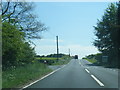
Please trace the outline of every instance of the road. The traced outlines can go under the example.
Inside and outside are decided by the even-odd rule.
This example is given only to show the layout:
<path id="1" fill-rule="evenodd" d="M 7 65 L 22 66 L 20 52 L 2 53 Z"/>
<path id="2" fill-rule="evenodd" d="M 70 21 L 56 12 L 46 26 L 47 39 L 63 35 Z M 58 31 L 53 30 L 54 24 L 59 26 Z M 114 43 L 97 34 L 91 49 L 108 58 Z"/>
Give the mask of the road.
<path id="1" fill-rule="evenodd" d="M 43 79 L 35 83 L 28 87 L 26 88 L 118 88 L 118 70 L 116 69 L 104 68 L 100 66 L 95 66 L 91 63 L 85 60 L 74 59 L 72 60 L 66 65 L 65 66 L 54 73 Z"/>

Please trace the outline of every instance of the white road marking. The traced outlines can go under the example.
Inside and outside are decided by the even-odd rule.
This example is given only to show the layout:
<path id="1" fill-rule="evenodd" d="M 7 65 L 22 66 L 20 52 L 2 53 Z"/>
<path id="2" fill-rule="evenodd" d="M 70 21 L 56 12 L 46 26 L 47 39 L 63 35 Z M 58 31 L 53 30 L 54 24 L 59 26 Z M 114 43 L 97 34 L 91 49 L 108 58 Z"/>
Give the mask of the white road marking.
<path id="1" fill-rule="evenodd" d="M 104 84 L 100 81 L 93 75 L 90 76 L 101 86 L 104 86 Z"/>
<path id="2" fill-rule="evenodd" d="M 85 68 L 86 72 L 90 73 L 90 71 L 86 69 Z"/>
<path id="3" fill-rule="evenodd" d="M 48 74 L 37 80 L 25 86 L 21 89 L 19 90 L 22 90 L 32 85 L 33 84 L 37 83 L 38 81 L 42 80 L 47 77 L 51 75 L 61 69 L 65 67 L 67 65 L 62 66 L 64 67 L 59 68 Z"/>
<path id="4" fill-rule="evenodd" d="M 70 64 L 72 60 L 68 63 L 69 64 Z"/>
<path id="5" fill-rule="evenodd" d="M 61 69 L 65 67 L 67 65 L 65 65 L 60 68 L 58 69 Z M 57 69 L 57 71 L 58 71 L 58 70 Z"/>
<path id="6" fill-rule="evenodd" d="M 80 61 L 79 60 L 79 64 L 82 66 L 83 66 Z"/>

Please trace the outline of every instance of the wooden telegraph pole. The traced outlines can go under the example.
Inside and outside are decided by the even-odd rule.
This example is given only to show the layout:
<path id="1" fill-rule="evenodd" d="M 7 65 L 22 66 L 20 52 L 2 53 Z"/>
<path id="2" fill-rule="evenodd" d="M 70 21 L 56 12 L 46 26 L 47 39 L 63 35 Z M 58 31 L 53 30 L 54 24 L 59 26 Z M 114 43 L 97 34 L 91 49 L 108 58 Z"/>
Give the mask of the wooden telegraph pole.
<path id="1" fill-rule="evenodd" d="M 58 57 L 59 52 L 58 43 L 58 36 L 56 36 L 57 48 L 57 62 L 59 59 L 59 55 Z"/>
<path id="2" fill-rule="evenodd" d="M 69 50 L 69 58 L 70 56 L 70 48 Z"/>

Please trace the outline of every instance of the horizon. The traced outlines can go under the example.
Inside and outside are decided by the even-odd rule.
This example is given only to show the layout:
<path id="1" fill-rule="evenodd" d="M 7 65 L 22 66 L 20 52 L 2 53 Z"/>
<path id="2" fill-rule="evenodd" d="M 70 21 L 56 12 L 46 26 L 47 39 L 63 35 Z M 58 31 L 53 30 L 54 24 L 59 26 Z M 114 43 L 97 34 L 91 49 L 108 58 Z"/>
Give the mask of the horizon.
<path id="1" fill-rule="evenodd" d="M 34 12 L 38 16 L 38 20 L 39 20 L 43 23 L 48 27 L 48 31 L 43 32 L 41 33 L 42 39 L 40 40 L 33 40 L 33 41 L 36 45 L 35 50 L 38 55 L 47 55 L 58 52 L 56 50 L 56 36 L 58 36 L 59 42 L 59 53 L 69 54 L 69 48 L 71 51 L 71 55 L 78 55 L 80 59 L 81 58 L 88 55 L 93 54 L 99 53 L 99 52 L 96 47 L 95 48 L 92 44 L 95 39 L 94 30 L 93 25 L 94 27 L 97 23 L 97 19 L 101 19 L 104 14 L 105 10 L 108 6 L 111 3 L 109 2 L 35 2 L 36 9 L 35 7 Z"/>

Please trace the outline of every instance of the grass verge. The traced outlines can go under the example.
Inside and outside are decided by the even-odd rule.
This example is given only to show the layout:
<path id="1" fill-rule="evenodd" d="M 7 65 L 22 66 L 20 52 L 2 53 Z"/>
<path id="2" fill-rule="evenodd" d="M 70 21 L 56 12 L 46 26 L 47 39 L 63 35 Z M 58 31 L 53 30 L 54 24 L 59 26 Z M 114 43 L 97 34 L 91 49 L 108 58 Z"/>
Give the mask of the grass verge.
<path id="1" fill-rule="evenodd" d="M 51 65 L 63 65 L 69 63 L 69 61 L 72 59 L 62 59 L 64 60 L 61 59 L 56 62 Z"/>
<path id="2" fill-rule="evenodd" d="M 35 59 L 40 60 L 56 60 L 58 58 L 48 57 L 40 57 L 42 58 L 38 57 Z"/>
<path id="3" fill-rule="evenodd" d="M 86 60 L 92 63 L 96 63 L 98 61 L 95 59 L 87 59 L 86 57 Z"/>
<path id="4" fill-rule="evenodd" d="M 6 71 L 3 71 L 2 74 L 2 88 L 17 88 L 29 82 L 39 78 L 47 74 L 52 71 L 52 70 L 47 67 L 46 65 L 39 63 L 35 63 L 33 64 L 29 64 L 23 67 L 19 67 L 15 69 L 10 69 Z"/>

